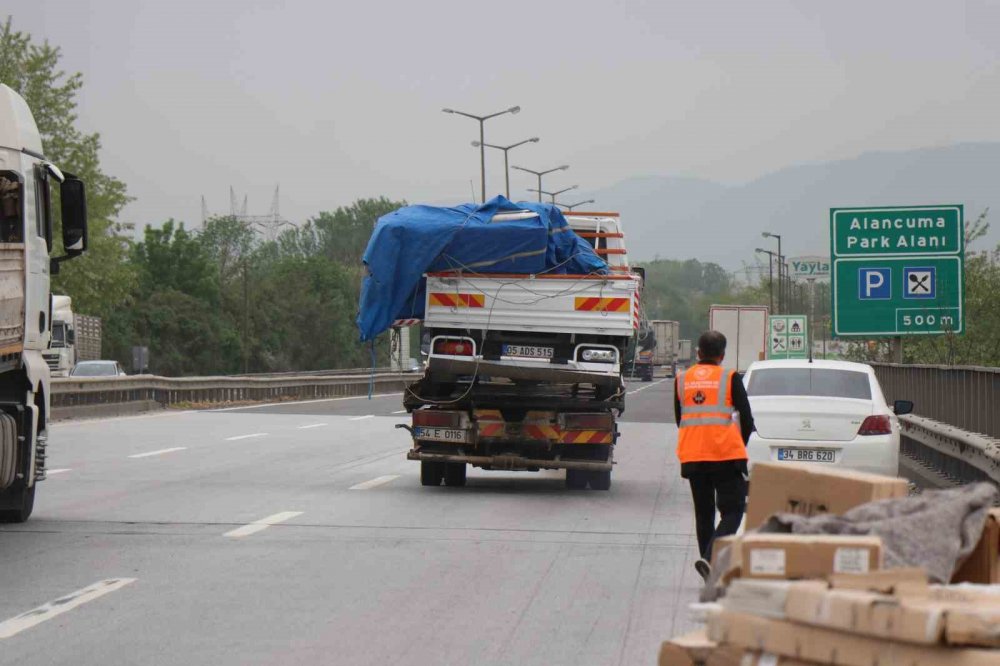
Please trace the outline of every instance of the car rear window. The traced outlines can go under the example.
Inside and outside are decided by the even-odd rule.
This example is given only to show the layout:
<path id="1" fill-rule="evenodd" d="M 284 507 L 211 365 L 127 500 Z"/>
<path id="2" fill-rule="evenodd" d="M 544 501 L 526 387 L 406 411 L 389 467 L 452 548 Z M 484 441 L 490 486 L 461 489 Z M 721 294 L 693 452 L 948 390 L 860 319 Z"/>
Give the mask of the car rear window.
<path id="1" fill-rule="evenodd" d="M 749 396 L 810 396 L 852 398 L 870 400 L 872 396 L 868 373 L 846 370 L 798 368 L 768 368 L 751 371 L 747 391 Z"/>

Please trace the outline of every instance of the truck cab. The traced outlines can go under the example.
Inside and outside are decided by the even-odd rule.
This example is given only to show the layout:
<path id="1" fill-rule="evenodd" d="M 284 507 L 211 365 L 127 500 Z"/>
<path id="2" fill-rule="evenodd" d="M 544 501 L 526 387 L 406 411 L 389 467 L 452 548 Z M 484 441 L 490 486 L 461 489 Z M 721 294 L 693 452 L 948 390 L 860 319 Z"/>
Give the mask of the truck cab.
<path id="1" fill-rule="evenodd" d="M 36 482 L 44 479 L 50 397 L 50 370 L 43 356 L 52 341 L 50 278 L 61 262 L 83 253 L 87 243 L 85 186 L 81 180 L 64 172 L 45 158 L 40 135 L 27 103 L 11 88 L 0 83 L 0 521 L 25 521 L 32 512 Z M 56 216 L 53 193 L 58 187 L 61 206 L 63 256 L 53 257 Z"/>
<path id="2" fill-rule="evenodd" d="M 76 346 L 76 324 L 70 296 L 52 294 L 52 323 L 50 345 L 48 350 L 42 353 L 53 377 L 68 377 L 77 361 Z"/>

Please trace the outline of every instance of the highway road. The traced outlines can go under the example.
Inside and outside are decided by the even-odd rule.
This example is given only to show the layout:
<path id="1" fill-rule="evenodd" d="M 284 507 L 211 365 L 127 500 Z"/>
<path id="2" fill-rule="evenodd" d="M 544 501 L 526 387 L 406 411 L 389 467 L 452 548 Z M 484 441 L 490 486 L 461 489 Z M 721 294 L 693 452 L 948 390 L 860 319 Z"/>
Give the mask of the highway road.
<path id="1" fill-rule="evenodd" d="M 611 492 L 565 490 L 561 473 L 501 473 L 470 470 L 467 488 L 421 488 L 418 463 L 405 461 L 409 434 L 392 426 L 406 420 L 399 394 L 366 399 L 344 399 L 60 423 L 51 428 L 50 478 L 40 486 L 34 516 L 27 524 L 0 526 L 0 664 L 468 664 L 653 664 L 661 640 L 691 627 L 686 606 L 696 599 L 699 580 L 692 565 L 696 552 L 689 496 L 674 458 L 671 382 L 631 383 Z"/>

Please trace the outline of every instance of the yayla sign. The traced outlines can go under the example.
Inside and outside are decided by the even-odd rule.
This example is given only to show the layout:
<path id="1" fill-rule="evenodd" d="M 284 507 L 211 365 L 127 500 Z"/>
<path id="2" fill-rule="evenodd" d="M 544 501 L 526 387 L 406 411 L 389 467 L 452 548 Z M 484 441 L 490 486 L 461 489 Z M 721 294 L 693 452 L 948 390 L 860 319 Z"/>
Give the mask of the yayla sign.
<path id="1" fill-rule="evenodd" d="M 830 272 L 830 258 L 819 256 L 805 256 L 803 257 L 790 258 L 789 263 L 790 273 L 793 278 L 804 279 L 820 279 L 829 278 Z"/>

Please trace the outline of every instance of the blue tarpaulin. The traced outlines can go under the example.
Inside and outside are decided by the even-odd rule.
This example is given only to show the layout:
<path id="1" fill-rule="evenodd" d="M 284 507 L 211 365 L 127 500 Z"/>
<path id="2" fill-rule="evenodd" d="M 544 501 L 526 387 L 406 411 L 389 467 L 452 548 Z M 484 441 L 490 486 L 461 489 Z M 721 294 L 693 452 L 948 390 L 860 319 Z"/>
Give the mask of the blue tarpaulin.
<path id="1" fill-rule="evenodd" d="M 588 244 L 571 230 L 561 212 L 554 205 L 528 202 L 515 203 L 500 195 L 484 204 L 464 204 L 456 207 L 408 206 L 379 218 L 362 260 L 368 271 L 362 286 L 357 323 L 362 341 L 372 340 L 399 319 L 423 317 L 425 283 L 423 273 L 460 269 L 471 273 L 556 274 L 607 273 L 607 265 Z M 490 222 L 495 214 L 530 210 L 538 215 L 527 219 Z"/>

